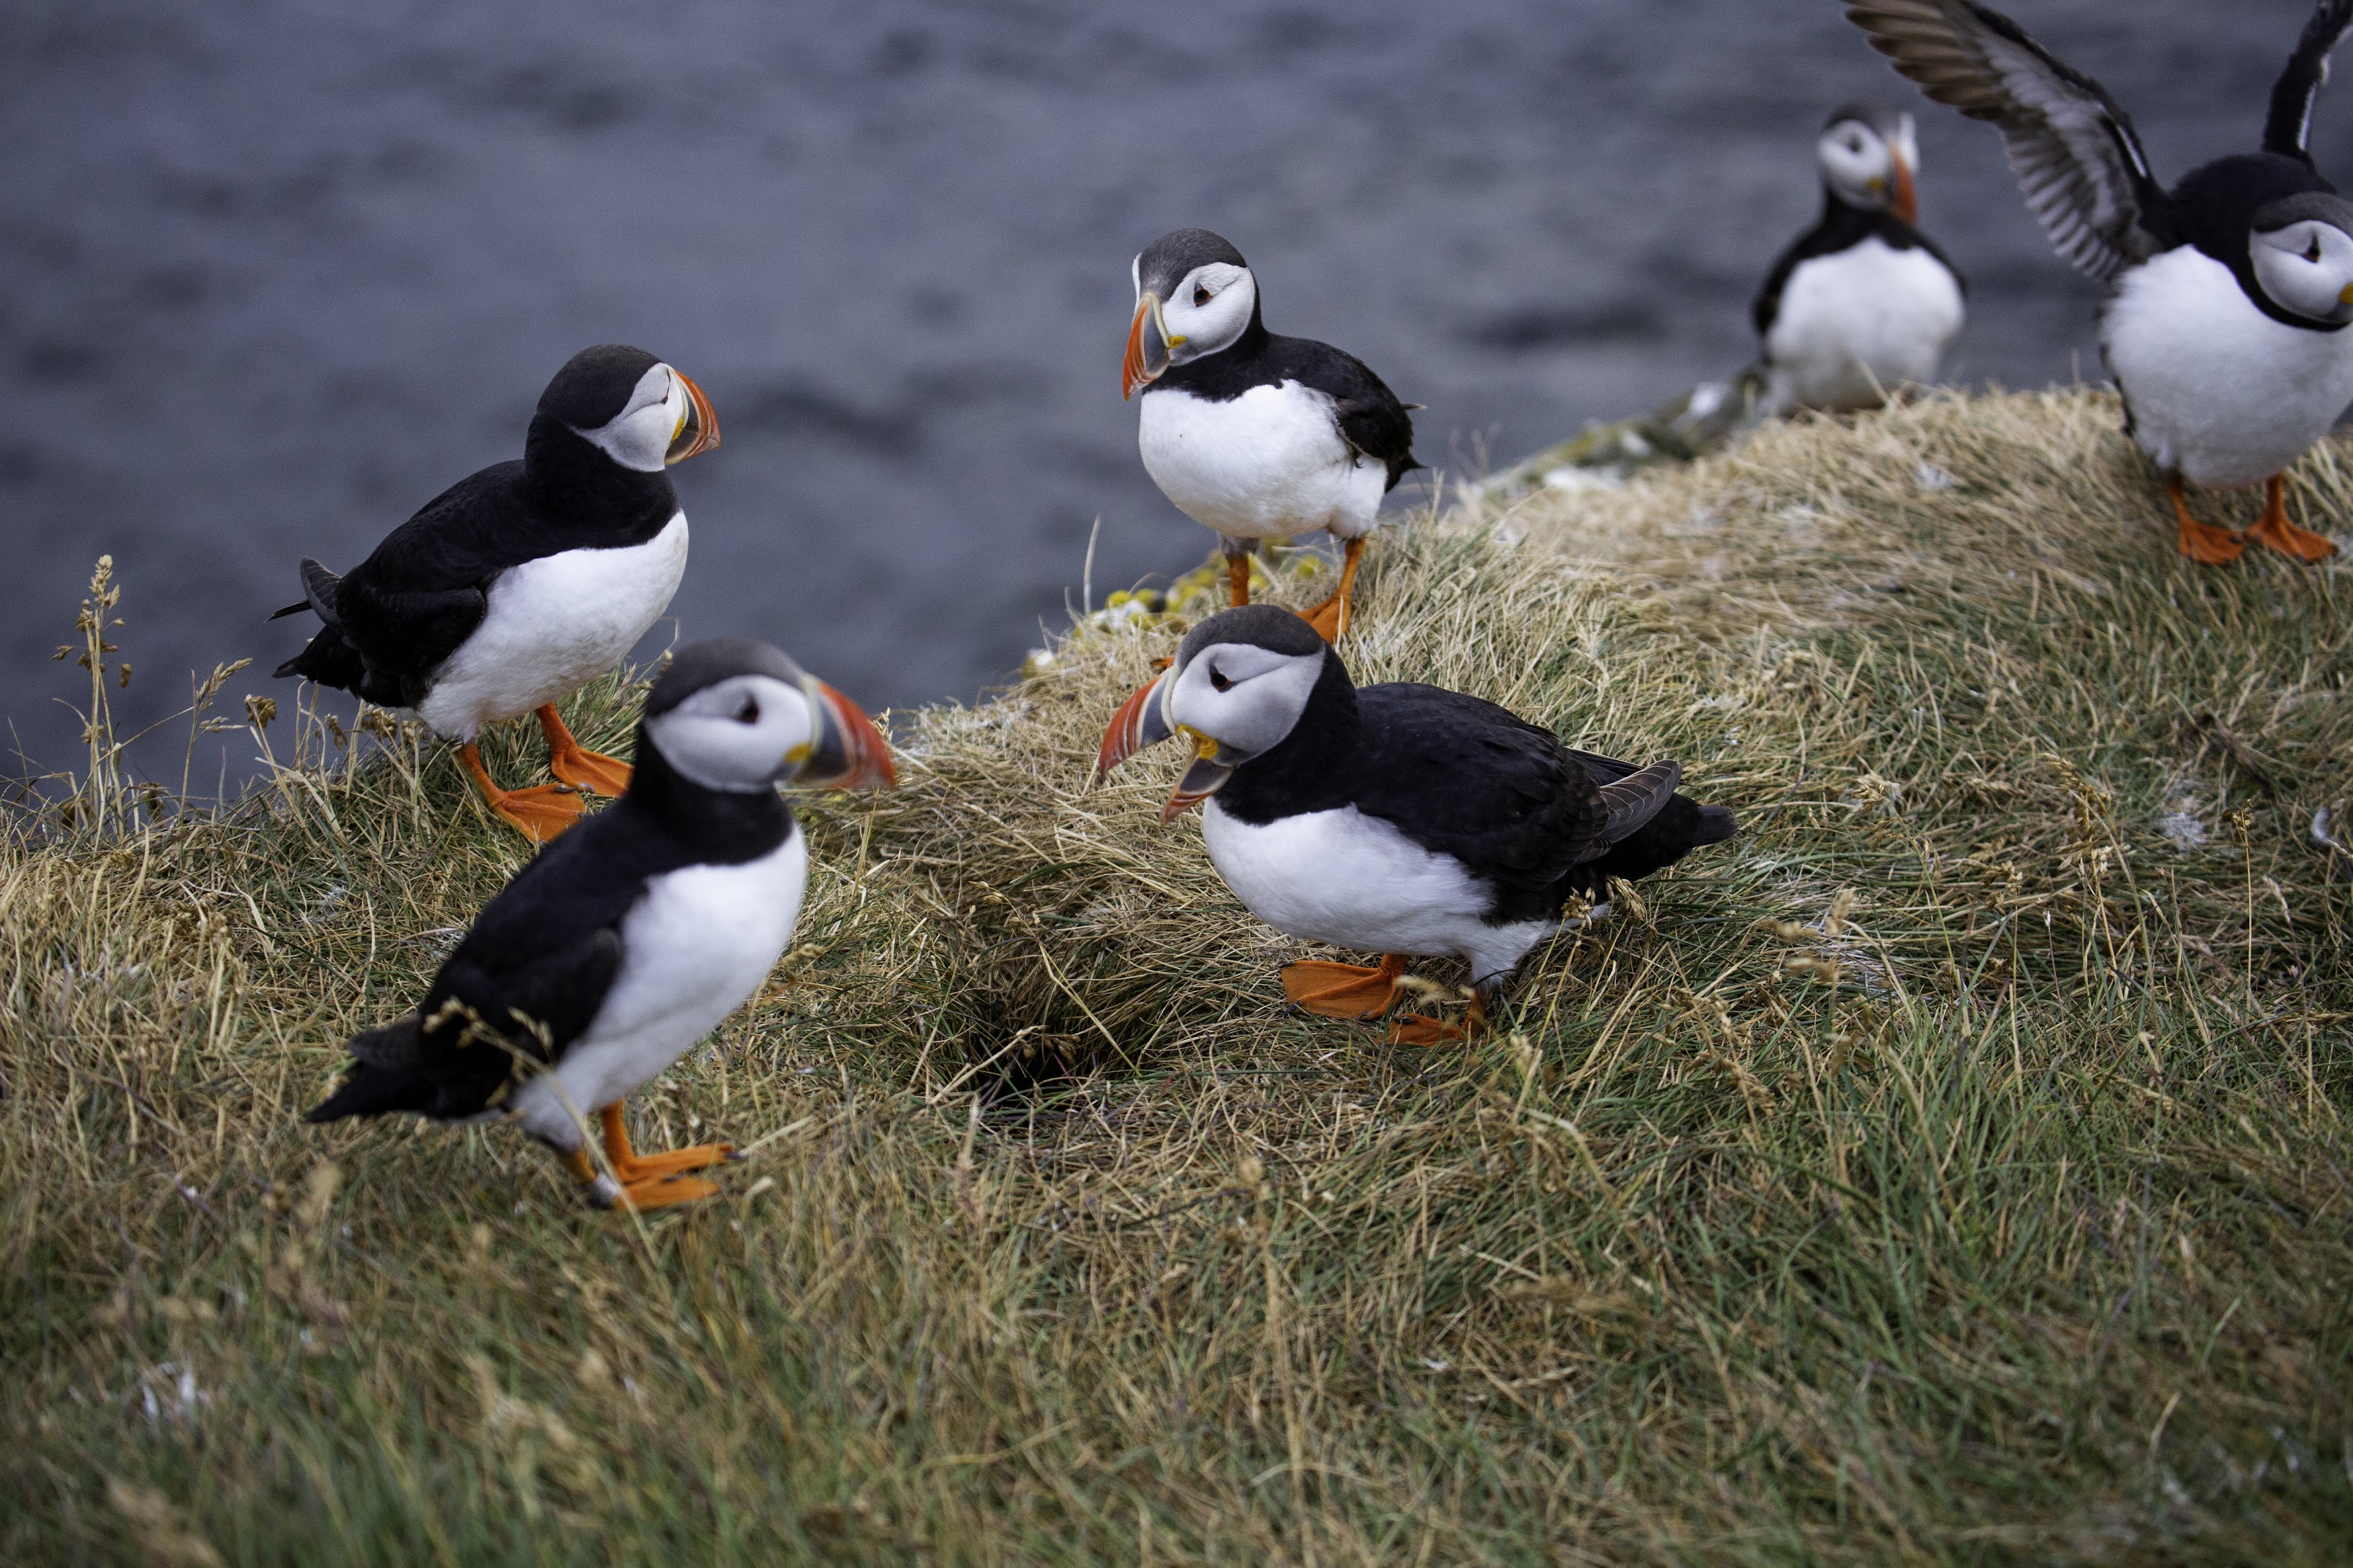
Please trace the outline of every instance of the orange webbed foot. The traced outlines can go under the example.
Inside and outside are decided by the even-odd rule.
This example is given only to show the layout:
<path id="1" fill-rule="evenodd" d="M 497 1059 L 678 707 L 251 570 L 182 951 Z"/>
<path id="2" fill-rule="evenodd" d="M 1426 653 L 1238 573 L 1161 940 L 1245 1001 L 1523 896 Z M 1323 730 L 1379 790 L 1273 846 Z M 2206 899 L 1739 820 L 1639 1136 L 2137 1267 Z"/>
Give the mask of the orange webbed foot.
<path id="1" fill-rule="evenodd" d="M 545 844 L 571 826 L 585 809 L 586 800 L 576 785 L 559 784 L 512 791 L 501 789 L 490 777 L 480 758 L 478 746 L 470 742 L 459 748 L 459 761 L 492 813 L 536 843 Z"/>
<path id="2" fill-rule="evenodd" d="M 1407 963 L 1405 956 L 1389 953 L 1377 969 L 1324 961 L 1300 961 L 1282 966 L 1281 975 L 1287 999 L 1303 1009 L 1320 1016 L 1362 1021 L 1379 1016 L 1394 1005 Z"/>
<path id="3" fill-rule="evenodd" d="M 721 1164 L 733 1156 L 734 1146 L 723 1143 L 707 1144 L 652 1154 L 638 1154 L 631 1146 L 619 1104 L 606 1107 L 600 1114 L 606 1154 L 616 1178 L 628 1187 Z"/>
<path id="4" fill-rule="evenodd" d="M 617 796 L 627 791 L 633 772 L 630 764 L 581 746 L 551 703 L 535 710 L 551 751 L 550 770 L 557 779 L 584 791 L 607 796 Z"/>
<path id="5" fill-rule="evenodd" d="M 2233 531 L 2200 521 L 2189 512 L 2181 479 L 2175 478 L 2168 479 L 2168 490 L 2177 512 L 2179 550 L 2181 554 L 2200 563 L 2213 565 L 2229 564 L 2238 560 L 2245 548 L 2245 539 Z"/>
<path id="6" fill-rule="evenodd" d="M 2309 565 L 2336 554 L 2336 546 L 2327 537 L 2302 528 L 2288 521 L 2285 509 L 2283 478 L 2275 476 L 2267 484 L 2267 508 L 2262 519 L 2249 531 L 2248 537 L 2271 549 Z"/>
<path id="7" fill-rule="evenodd" d="M 716 1184 L 691 1175 L 676 1175 L 668 1177 L 653 1177 L 624 1184 L 619 1198 L 611 1205 L 616 1208 L 644 1212 L 702 1200 L 716 1195 L 721 1190 Z"/>

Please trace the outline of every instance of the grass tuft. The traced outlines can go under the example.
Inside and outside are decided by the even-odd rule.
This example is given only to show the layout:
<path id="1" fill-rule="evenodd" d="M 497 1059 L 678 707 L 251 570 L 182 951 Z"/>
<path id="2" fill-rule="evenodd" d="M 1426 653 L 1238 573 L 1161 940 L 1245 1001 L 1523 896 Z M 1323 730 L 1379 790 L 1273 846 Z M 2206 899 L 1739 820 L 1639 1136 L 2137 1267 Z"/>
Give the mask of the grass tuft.
<path id="1" fill-rule="evenodd" d="M 1346 654 L 1358 676 L 1457 685 L 1621 754 L 1674 756 L 1745 830 L 1531 959 L 1495 1035 L 1471 1049 L 1386 1048 L 1373 1030 L 1286 1014 L 1274 966 L 1297 948 L 1248 919 L 1213 877 L 1192 824 L 1155 825 L 1170 759 L 1089 781 L 1100 729 L 1175 630 L 1086 631 L 997 701 L 900 715 L 901 790 L 800 800 L 817 857 L 799 944 L 754 1004 L 633 1104 L 641 1144 L 727 1136 L 754 1151 L 717 1201 L 636 1223 L 581 1212 L 545 1156 L 509 1131 L 301 1125 L 353 1031 L 405 1007 L 524 847 L 475 807 L 448 753 L 380 715 L 362 740 L 304 711 L 248 721 L 282 762 L 240 809 L 58 821 L 0 844 L 0 1558 L 202 1563 L 693 1560 L 1008 1563 L 2341 1563 L 2353 1552 L 2346 847 L 2353 724 L 2343 566 L 2179 564 L 2163 498 L 2096 393 L 1926 401 L 1849 423 L 1801 421 L 1629 487 L 1467 504 L 1377 544 Z M 2295 471 L 2289 505 L 2311 527 L 2353 515 L 2353 445 L 2331 444 Z M 608 680 L 569 705 L 586 743 L 626 744 L 638 689 Z M 501 779 L 544 765 L 522 725 L 490 748 Z"/>

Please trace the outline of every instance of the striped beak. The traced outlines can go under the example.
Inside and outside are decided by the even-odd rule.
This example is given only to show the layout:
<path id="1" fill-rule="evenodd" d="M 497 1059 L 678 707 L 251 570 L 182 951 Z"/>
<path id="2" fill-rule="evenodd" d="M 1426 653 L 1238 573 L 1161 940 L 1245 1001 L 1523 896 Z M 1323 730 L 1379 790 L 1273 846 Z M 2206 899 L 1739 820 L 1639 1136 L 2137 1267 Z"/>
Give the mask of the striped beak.
<path id="1" fill-rule="evenodd" d="M 1165 826 L 1213 795 L 1228 782 L 1239 763 L 1220 760 L 1224 749 L 1219 742 L 1187 728 L 1183 732 L 1194 742 L 1195 758 L 1161 809 L 1160 820 Z"/>
<path id="2" fill-rule="evenodd" d="M 712 403 L 695 382 L 673 367 L 671 373 L 687 395 L 689 405 L 665 454 L 665 465 L 675 465 L 705 451 L 721 447 L 720 428 Z"/>
<path id="3" fill-rule="evenodd" d="M 1128 399 L 1168 369 L 1172 349 L 1186 342 L 1184 336 L 1170 337 L 1166 329 L 1161 299 L 1148 289 L 1141 293 L 1133 320 L 1123 366 L 1123 400 Z"/>
<path id="4" fill-rule="evenodd" d="M 1163 711 L 1164 688 L 1167 676 L 1165 671 L 1124 702 L 1108 727 L 1099 750 L 1096 778 L 1099 782 L 1113 768 L 1139 752 L 1169 738 L 1173 732 Z"/>
<path id="5" fill-rule="evenodd" d="M 792 773 L 793 782 L 809 787 L 845 789 L 895 786 L 895 772 L 888 743 L 869 717 L 857 705 L 829 685 L 807 677 L 803 689 L 817 721 L 818 733 L 807 752 Z"/>
<path id="6" fill-rule="evenodd" d="M 1892 214 L 1906 225 L 1916 225 L 1918 214 L 1915 185 L 1909 163 L 1901 152 L 1891 149 L 1894 175 L 1894 188 L 1889 204 Z"/>

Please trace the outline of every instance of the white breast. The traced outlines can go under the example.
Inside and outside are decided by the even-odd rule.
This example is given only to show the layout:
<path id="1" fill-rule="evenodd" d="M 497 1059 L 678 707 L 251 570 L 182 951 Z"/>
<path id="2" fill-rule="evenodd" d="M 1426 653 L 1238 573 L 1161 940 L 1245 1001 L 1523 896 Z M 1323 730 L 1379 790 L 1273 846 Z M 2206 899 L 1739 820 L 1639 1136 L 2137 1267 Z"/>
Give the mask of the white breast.
<path id="1" fill-rule="evenodd" d="M 1287 934 L 1355 950 L 1422 956 L 1453 955 L 1470 960 L 1474 980 L 1509 972 L 1531 947 L 1557 928 L 1556 921 L 1491 925 L 1480 917 L 1493 903 L 1491 890 L 1456 860 L 1417 845 L 1391 824 L 1349 807 L 1283 817 L 1264 825 L 1246 825 L 1221 810 L 1214 797 L 1204 807 L 1203 832 L 1211 859 L 1229 888 L 1255 916 Z"/>
<path id="2" fill-rule="evenodd" d="M 1387 485 L 1386 464 L 1353 452 L 1339 435 L 1333 398 L 1295 382 L 1259 386 L 1224 403 L 1201 399 L 1180 388 L 1150 389 L 1140 398 L 1139 445 L 1145 468 L 1170 500 L 1187 515 L 1229 537 L 1250 540 L 1297 535 L 1325 528 L 1340 538 L 1358 537 L 1371 531 Z"/>
<path id="3" fill-rule="evenodd" d="M 1778 413 L 1800 406 L 1836 410 L 1878 406 L 1886 389 L 1930 383 L 1964 319 L 1963 299 L 1953 274 L 1923 247 L 1898 250 L 1873 235 L 1846 250 L 1801 262 L 1789 275 L 1765 344 L 1771 377 L 1767 404 Z"/>
<path id="4" fill-rule="evenodd" d="M 690 542 L 687 520 L 680 511 L 653 540 L 636 546 L 567 551 L 508 568 L 491 584 L 485 617 L 470 637 L 437 670 L 417 712 L 438 733 L 470 742 L 488 724 L 510 719 L 557 700 L 614 668 L 666 610 L 682 575 Z"/>
<path id="5" fill-rule="evenodd" d="M 738 866 L 693 866 L 655 879 L 621 923 L 623 957 L 618 974 L 591 1025 L 563 1056 L 554 1072 L 533 1079 L 512 1098 L 512 1110 L 527 1131 L 562 1148 L 574 1146 L 575 1120 L 626 1098 L 693 1047 L 754 993 L 788 944 L 803 901 L 808 861 L 805 839 L 797 823 L 784 844 L 763 858 Z"/>
<path id="6" fill-rule="evenodd" d="M 2158 466 L 2202 486 L 2228 487 L 2255 484 L 2286 468 L 2329 430 L 2353 398 L 2353 329 L 2322 332 L 2293 327 L 2263 314 L 2247 297 L 2230 269 L 2192 247 L 2182 245 L 2126 273 L 2102 315 L 2102 340 L 2109 365 L 2128 402 L 2137 441 Z"/>

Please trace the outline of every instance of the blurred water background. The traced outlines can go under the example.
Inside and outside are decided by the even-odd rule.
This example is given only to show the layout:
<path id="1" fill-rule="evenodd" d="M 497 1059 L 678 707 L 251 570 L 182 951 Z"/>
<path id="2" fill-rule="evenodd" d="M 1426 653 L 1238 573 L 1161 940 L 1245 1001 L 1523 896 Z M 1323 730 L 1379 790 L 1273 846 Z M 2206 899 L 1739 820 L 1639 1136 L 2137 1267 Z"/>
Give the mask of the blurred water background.
<path id="1" fill-rule="evenodd" d="M 671 359 L 715 399 L 725 448 L 674 471 L 695 532 L 677 631 L 769 637 L 871 707 L 976 695 L 1065 617 L 1096 518 L 1095 593 L 1197 564 L 1211 541 L 1150 486 L 1116 385 L 1135 250 L 1169 226 L 1205 225 L 1233 238 L 1258 268 L 1271 327 L 1345 345 L 1417 403 L 1420 456 L 1458 477 L 1656 402 L 1749 357 L 1748 299 L 1776 252 L 1818 208 L 1810 145 L 1829 107 L 1875 94 L 1919 113 L 1924 221 L 1969 277 L 1971 316 L 1951 377 L 2021 387 L 2098 374 L 2089 286 L 2055 259 L 2023 209 L 1991 131 L 1916 100 L 1826 0 L 1196 0 L 1183 6 L 1082 0 L 670 0 L 658 7 L 593 1 L 11 0 L 0 15 L 0 688 L 17 747 L 39 765 L 72 762 L 79 671 L 51 662 L 97 555 L 117 560 L 135 679 L 118 710 L 135 728 L 185 703 L 189 670 L 254 658 L 228 691 L 292 692 L 266 678 L 311 623 L 265 624 L 307 552 L 342 569 L 449 481 L 517 453 L 538 390 L 578 346 L 626 340 Z M 2256 141 L 2267 89 L 2309 6 L 2306 0 L 2015 0 L 2021 20 L 2132 110 L 2163 176 Z M 2353 171 L 2353 100 L 2325 94 L 2314 137 L 2324 171 Z M 197 772 L 239 778 L 252 742 L 236 735 Z M 147 759 L 176 782 L 184 730 Z"/>

